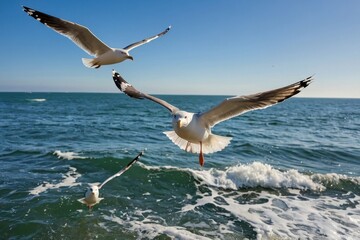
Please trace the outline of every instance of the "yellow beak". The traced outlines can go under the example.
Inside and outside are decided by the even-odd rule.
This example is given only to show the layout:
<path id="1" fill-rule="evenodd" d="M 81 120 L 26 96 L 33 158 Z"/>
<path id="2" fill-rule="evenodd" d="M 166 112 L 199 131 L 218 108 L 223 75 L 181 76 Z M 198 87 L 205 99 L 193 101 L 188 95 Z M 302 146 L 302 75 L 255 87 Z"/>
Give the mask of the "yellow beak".
<path id="1" fill-rule="evenodd" d="M 177 122 L 177 127 L 180 128 L 182 127 L 182 122 L 183 121 L 179 120 Z"/>

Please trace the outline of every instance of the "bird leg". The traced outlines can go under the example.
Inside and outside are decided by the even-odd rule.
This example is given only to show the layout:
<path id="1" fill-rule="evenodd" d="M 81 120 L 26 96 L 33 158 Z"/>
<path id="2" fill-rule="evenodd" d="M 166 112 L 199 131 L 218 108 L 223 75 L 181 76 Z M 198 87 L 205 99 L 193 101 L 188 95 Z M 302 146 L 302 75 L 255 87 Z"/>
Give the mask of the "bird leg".
<path id="1" fill-rule="evenodd" d="M 200 142 L 200 149 L 199 158 L 199 162 L 200 166 L 203 166 L 204 164 L 204 156 L 202 150 L 202 142 Z"/>

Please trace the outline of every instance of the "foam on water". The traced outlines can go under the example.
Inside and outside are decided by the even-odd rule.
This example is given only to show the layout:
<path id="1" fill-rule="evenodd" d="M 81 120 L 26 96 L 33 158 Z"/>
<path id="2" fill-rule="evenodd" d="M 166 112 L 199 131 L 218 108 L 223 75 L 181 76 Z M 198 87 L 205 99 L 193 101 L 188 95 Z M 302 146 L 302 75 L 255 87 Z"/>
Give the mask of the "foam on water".
<path id="1" fill-rule="evenodd" d="M 235 217 L 251 224 L 257 233 L 257 239 L 279 238 L 284 239 L 314 239 L 319 237 L 337 239 L 355 239 L 360 237 L 360 209 L 358 205 L 354 209 L 351 205 L 351 203 L 360 201 L 360 196 L 341 196 L 335 199 L 334 198 L 325 196 L 312 199 L 300 195 L 292 196 L 276 196 L 265 191 L 251 193 L 257 197 L 246 203 L 239 200 L 245 195 L 250 193 L 239 193 L 226 196 L 215 189 L 210 188 L 211 194 L 207 193 L 205 194 L 197 193 L 203 197 L 197 200 L 196 204 L 190 204 L 183 207 L 182 212 L 192 211 L 196 212 L 198 208 L 210 204 L 222 209 L 228 212 Z M 219 204 L 219 198 L 223 199 Z"/>
<path id="2" fill-rule="evenodd" d="M 75 171 L 77 170 L 77 169 L 73 167 L 69 167 L 69 171 L 67 173 L 63 174 L 63 178 L 61 182 L 57 183 L 55 183 L 45 182 L 40 185 L 29 191 L 29 194 L 34 195 L 38 195 L 41 193 L 51 189 L 57 189 L 61 187 L 70 187 L 78 185 L 80 185 L 81 184 L 76 182 L 79 177 L 82 175 Z"/>
<path id="3" fill-rule="evenodd" d="M 66 159 L 66 160 L 81 159 L 85 159 L 87 158 L 83 156 L 79 156 L 78 153 L 72 152 L 62 152 L 59 150 L 57 150 L 53 152 L 53 155 L 55 155 L 59 158 Z"/>
<path id="4" fill-rule="evenodd" d="M 124 220 L 121 218 L 113 215 L 111 216 L 104 216 L 104 219 L 110 221 L 114 222 L 122 226 L 127 228 L 127 229 L 138 233 L 140 237 L 144 237 L 149 239 L 153 239 L 159 235 L 164 234 L 173 239 L 191 240 L 195 239 L 204 240 L 208 240 L 212 238 L 206 237 L 193 233 L 185 228 L 177 226 L 167 226 L 162 219 L 159 219 L 159 217 L 151 215 L 147 216 L 144 220 L 133 220 L 129 221 L 129 219 Z"/>
<path id="5" fill-rule="evenodd" d="M 159 171 L 167 169 L 190 172 L 197 181 L 194 182 L 198 190 L 195 196 L 186 199 L 193 200 L 182 207 L 181 213 L 185 214 L 191 212 L 201 215 L 202 209 L 211 206 L 221 209 L 220 213 L 248 223 L 253 227 L 257 234 L 257 239 L 329 239 L 360 239 L 360 196 L 350 192 L 338 193 L 335 197 L 322 194 L 326 189 L 325 185 L 337 184 L 342 181 L 349 181 L 356 184 L 360 184 L 360 178 L 353 178 L 339 174 L 321 174 L 305 175 L 296 170 L 280 171 L 267 164 L 256 162 L 251 164 L 233 166 L 223 170 L 210 169 L 206 170 L 197 170 L 172 167 L 156 167 L 142 166 L 151 171 Z M 140 222 L 138 219 L 131 222 L 133 230 L 140 232 L 145 229 L 142 233 L 147 237 L 155 237 L 164 233 L 173 238 L 200 238 L 204 236 L 214 236 L 222 238 L 228 233 L 232 233 L 232 220 L 223 225 L 213 233 L 204 231 L 197 235 L 188 230 L 192 228 L 183 228 L 197 223 L 188 223 L 182 226 L 169 226 L 144 220 Z M 109 220 L 117 222 L 123 221 L 115 216 L 110 216 Z M 273 189 L 284 189 L 284 193 L 278 192 L 274 193 Z M 205 187 L 208 191 L 199 190 Z M 258 186 L 264 188 L 255 190 Z"/>

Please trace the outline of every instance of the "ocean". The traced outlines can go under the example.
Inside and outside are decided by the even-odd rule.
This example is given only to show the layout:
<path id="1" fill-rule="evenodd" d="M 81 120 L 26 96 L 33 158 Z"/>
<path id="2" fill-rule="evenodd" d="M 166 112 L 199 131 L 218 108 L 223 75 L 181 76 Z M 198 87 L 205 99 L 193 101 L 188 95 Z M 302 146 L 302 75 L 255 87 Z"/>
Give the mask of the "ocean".
<path id="1" fill-rule="evenodd" d="M 212 132 L 233 138 L 230 145 L 221 152 L 205 155 L 205 166 L 200 168 L 197 156 L 183 151 L 173 144 L 162 132 L 171 130 L 171 116 L 166 109 L 149 101 L 131 99 L 123 94 L 108 93 L 0 93 L 0 239 L 345 239 L 360 239 L 360 99 L 325 99 L 293 98 L 264 110 L 253 111 L 216 125 Z M 122 175 L 106 184 L 99 192 L 103 200 L 90 210 L 77 200 L 83 196 L 88 184 L 101 182 L 118 171 L 144 149 L 144 154 L 140 161 Z M 203 111 L 218 104 L 225 96 L 197 96 L 161 95 L 163 99 L 187 111 Z"/>

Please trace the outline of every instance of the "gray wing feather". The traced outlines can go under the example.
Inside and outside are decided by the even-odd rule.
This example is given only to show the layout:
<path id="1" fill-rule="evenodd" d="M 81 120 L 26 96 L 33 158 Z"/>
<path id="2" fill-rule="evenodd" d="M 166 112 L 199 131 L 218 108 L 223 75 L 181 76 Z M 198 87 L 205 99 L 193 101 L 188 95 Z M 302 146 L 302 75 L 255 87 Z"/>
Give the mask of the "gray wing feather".
<path id="1" fill-rule="evenodd" d="M 310 84 L 313 79 L 311 76 L 307 78 L 298 82 L 282 88 L 277 89 L 246 96 L 238 96 L 231 98 L 226 99 L 218 105 L 208 111 L 201 114 L 200 119 L 208 126 L 213 126 L 221 122 L 244 113 L 248 111 L 265 108 L 273 105 L 283 101 L 295 95 Z"/>
<path id="2" fill-rule="evenodd" d="M 178 108 L 172 105 L 161 99 L 160 99 L 148 94 L 140 92 L 120 76 L 120 74 L 113 70 L 113 80 L 115 84 L 119 89 L 120 91 L 133 98 L 142 99 L 147 99 L 157 103 L 161 105 L 166 108 L 172 113 L 177 112 Z"/>
<path id="3" fill-rule="evenodd" d="M 128 170 L 132 165 L 138 161 L 143 154 L 143 152 L 142 152 L 138 154 L 131 162 L 126 165 L 128 166 L 126 166 L 118 172 L 105 180 L 99 187 L 100 190 L 106 183 L 115 178 L 118 177 Z"/>
<path id="4" fill-rule="evenodd" d="M 133 49 L 149 42 L 156 39 L 157 38 L 162 36 L 166 34 L 171 28 L 171 26 L 170 26 L 162 32 L 158 34 L 148 38 L 142 40 L 129 45 L 124 48 L 124 50 L 125 50 L 129 51 Z"/>
<path id="5" fill-rule="evenodd" d="M 112 49 L 100 40 L 87 28 L 78 24 L 55 17 L 35 10 L 27 7 L 23 6 L 23 10 L 30 16 L 57 32 L 65 36 L 71 40 L 90 55 L 96 56 L 96 57 Z"/>

